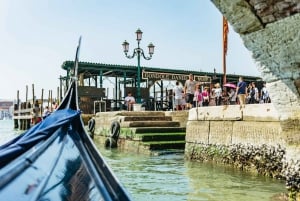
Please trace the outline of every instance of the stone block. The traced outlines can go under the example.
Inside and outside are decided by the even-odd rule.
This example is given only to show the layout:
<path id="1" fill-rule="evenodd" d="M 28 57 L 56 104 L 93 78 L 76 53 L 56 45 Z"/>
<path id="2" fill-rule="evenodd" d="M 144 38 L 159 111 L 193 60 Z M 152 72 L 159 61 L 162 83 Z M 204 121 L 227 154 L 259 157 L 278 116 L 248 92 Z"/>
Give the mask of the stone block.
<path id="1" fill-rule="evenodd" d="M 229 145 L 231 144 L 233 127 L 233 122 L 231 121 L 211 121 L 210 123 L 209 140 L 209 144 L 216 144 Z"/>
<path id="2" fill-rule="evenodd" d="M 185 110 L 181 111 L 166 111 L 165 114 L 167 116 L 171 116 L 173 121 L 177 121 L 180 122 L 180 127 L 186 127 L 187 120 L 188 118 L 189 112 L 188 110 Z"/>
<path id="3" fill-rule="evenodd" d="M 111 117 L 115 116 L 120 112 L 116 111 L 114 112 L 100 112 L 96 113 L 96 117 Z"/>
<path id="4" fill-rule="evenodd" d="M 247 104 L 243 110 L 243 121 L 262 121 L 267 122 L 278 121 L 280 120 L 280 116 L 272 103 L 267 103 L 269 104 Z"/>
<path id="5" fill-rule="evenodd" d="M 206 120 L 214 121 L 226 120 L 224 121 L 231 120 L 241 120 L 242 118 L 242 113 L 239 107 L 239 105 L 225 105 L 221 106 L 217 106 L 203 107 L 193 108 L 189 110 L 189 114 L 188 121 L 193 121 Z"/>
<path id="6" fill-rule="evenodd" d="M 240 121 L 233 122 L 233 124 L 232 144 L 243 144 L 260 145 L 265 144 L 275 146 L 279 144 L 284 146 L 285 144 L 285 138 L 282 133 L 281 126 L 279 122 L 251 122 L 241 121 Z"/>
<path id="7" fill-rule="evenodd" d="M 290 119 L 283 121 L 280 122 L 282 130 L 286 137 L 286 140 L 287 144 L 292 145 L 300 145 L 300 118 L 295 118 L 297 119 Z"/>
<path id="8" fill-rule="evenodd" d="M 297 145 L 289 145 L 286 147 L 286 151 L 285 160 L 288 161 L 292 161 L 297 162 L 295 161 L 300 161 L 300 146 L 299 144 Z"/>
<path id="9" fill-rule="evenodd" d="M 208 144 L 209 128 L 209 121 L 189 121 L 187 122 L 186 133 L 186 142 L 201 143 L 203 143 Z"/>
<path id="10" fill-rule="evenodd" d="M 95 120 L 95 134 L 102 135 L 108 135 L 110 132 L 110 128 L 113 121 L 119 121 L 120 123 L 120 117 L 118 116 L 118 112 L 98 112 L 94 118 Z"/>

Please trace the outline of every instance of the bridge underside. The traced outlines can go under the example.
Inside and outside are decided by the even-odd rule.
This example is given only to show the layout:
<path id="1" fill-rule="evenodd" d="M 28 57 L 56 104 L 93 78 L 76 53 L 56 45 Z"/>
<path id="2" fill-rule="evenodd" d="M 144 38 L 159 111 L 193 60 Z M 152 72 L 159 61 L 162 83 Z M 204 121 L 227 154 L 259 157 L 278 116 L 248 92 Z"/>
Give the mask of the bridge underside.
<path id="1" fill-rule="evenodd" d="M 299 192 L 297 197 L 290 200 L 300 200 L 300 183 L 294 182 L 295 180 L 300 178 L 299 168 L 300 164 L 300 158 L 299 154 L 300 146 L 300 96 L 300 23 L 300 0 L 211 0 L 240 36 L 243 40 L 245 47 L 251 52 L 253 57 L 257 63 L 263 79 L 267 82 L 267 86 L 273 103 L 279 115 L 280 125 L 280 131 L 287 146 L 285 158 L 289 161 L 289 166 L 285 168 L 295 170 L 296 174 L 291 177 L 287 177 L 287 184 L 296 184 L 292 191 Z"/>

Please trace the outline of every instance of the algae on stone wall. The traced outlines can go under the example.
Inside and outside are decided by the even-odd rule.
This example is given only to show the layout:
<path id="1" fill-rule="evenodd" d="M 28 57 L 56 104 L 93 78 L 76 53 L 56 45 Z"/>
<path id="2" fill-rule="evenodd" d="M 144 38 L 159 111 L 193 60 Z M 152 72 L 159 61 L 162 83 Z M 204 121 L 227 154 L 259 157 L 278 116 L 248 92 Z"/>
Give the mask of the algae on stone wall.
<path id="1" fill-rule="evenodd" d="M 198 143 L 200 144 L 193 144 L 187 143 L 185 150 L 185 156 L 191 160 L 208 161 L 214 161 L 219 163 L 228 164 L 240 169 L 249 171 L 253 171 L 259 173 L 259 174 L 276 178 L 283 178 L 282 169 L 283 171 L 283 157 L 285 153 L 285 149 L 283 149 L 279 144 L 277 147 L 264 145 L 258 146 L 238 144 L 228 145 L 206 144 Z"/>

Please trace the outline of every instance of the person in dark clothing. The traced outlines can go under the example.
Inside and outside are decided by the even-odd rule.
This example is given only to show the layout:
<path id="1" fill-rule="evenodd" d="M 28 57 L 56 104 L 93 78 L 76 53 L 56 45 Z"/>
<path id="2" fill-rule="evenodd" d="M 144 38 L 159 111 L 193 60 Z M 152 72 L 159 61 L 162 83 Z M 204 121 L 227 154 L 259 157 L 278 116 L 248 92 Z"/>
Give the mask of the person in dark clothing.
<path id="1" fill-rule="evenodd" d="M 240 106 L 240 110 L 242 107 L 245 108 L 246 94 L 247 84 L 244 82 L 242 77 L 239 78 L 239 83 L 238 81 L 236 92 L 239 100 Z"/>
<path id="2" fill-rule="evenodd" d="M 256 87 L 254 82 L 251 83 L 252 86 L 250 92 L 250 104 L 253 104 L 258 103 L 259 99 L 259 95 L 258 90 Z"/>

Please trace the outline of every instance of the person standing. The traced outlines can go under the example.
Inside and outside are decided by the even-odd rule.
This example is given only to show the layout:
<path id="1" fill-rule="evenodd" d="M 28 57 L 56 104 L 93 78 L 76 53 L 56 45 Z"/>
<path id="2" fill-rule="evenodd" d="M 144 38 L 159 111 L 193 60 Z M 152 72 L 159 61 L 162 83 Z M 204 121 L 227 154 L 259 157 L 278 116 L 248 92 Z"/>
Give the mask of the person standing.
<path id="1" fill-rule="evenodd" d="M 174 99 L 174 103 L 176 107 L 176 110 L 178 111 L 183 108 L 181 108 L 181 107 L 183 94 L 182 93 L 183 90 L 179 83 L 179 81 L 176 81 L 176 84 L 173 90 Z"/>
<path id="2" fill-rule="evenodd" d="M 222 95 L 222 88 L 221 88 L 219 83 L 216 83 L 215 86 L 214 90 L 213 88 L 213 92 L 215 99 L 215 105 L 217 106 L 221 105 Z"/>
<path id="3" fill-rule="evenodd" d="M 190 79 L 186 80 L 184 88 L 184 92 L 186 99 L 186 105 L 187 109 L 191 109 L 193 105 L 194 94 L 196 85 L 196 80 L 195 82 L 193 74 L 189 74 L 189 78 Z"/>
<path id="4" fill-rule="evenodd" d="M 245 108 L 246 95 L 247 85 L 243 80 L 243 78 L 241 77 L 239 77 L 239 81 L 237 85 L 236 92 L 239 100 L 240 106 L 240 110 L 242 107 Z"/>
<path id="5" fill-rule="evenodd" d="M 40 109 L 38 100 L 36 100 L 34 104 L 34 106 L 32 110 L 32 120 L 31 120 L 33 125 L 34 125 L 40 122 L 41 120 L 40 113 Z"/>
<path id="6" fill-rule="evenodd" d="M 232 87 L 228 93 L 230 106 L 231 105 L 235 105 L 236 104 L 236 100 L 237 96 L 235 91 Z"/>
<path id="7" fill-rule="evenodd" d="M 269 93 L 266 87 L 266 83 L 263 83 L 263 88 L 261 90 L 261 97 L 263 101 L 263 103 L 270 103 L 270 100 Z"/>
<path id="8" fill-rule="evenodd" d="M 250 104 L 254 104 L 259 102 L 259 95 L 257 87 L 255 86 L 255 82 L 252 82 L 252 88 L 250 92 Z"/>
<path id="9" fill-rule="evenodd" d="M 203 106 L 208 106 L 209 104 L 209 96 L 208 87 L 204 87 L 204 91 L 202 93 L 203 101 L 202 105 L 203 103 Z"/>
<path id="10" fill-rule="evenodd" d="M 252 87 L 252 83 L 249 83 L 249 84 L 246 89 L 246 99 L 245 99 L 247 104 L 250 104 L 251 96 Z"/>
<path id="11" fill-rule="evenodd" d="M 196 88 L 194 95 L 194 105 L 197 107 L 202 107 L 202 103 L 203 99 L 202 94 L 200 87 L 199 83 L 198 85 L 197 83 Z"/>

